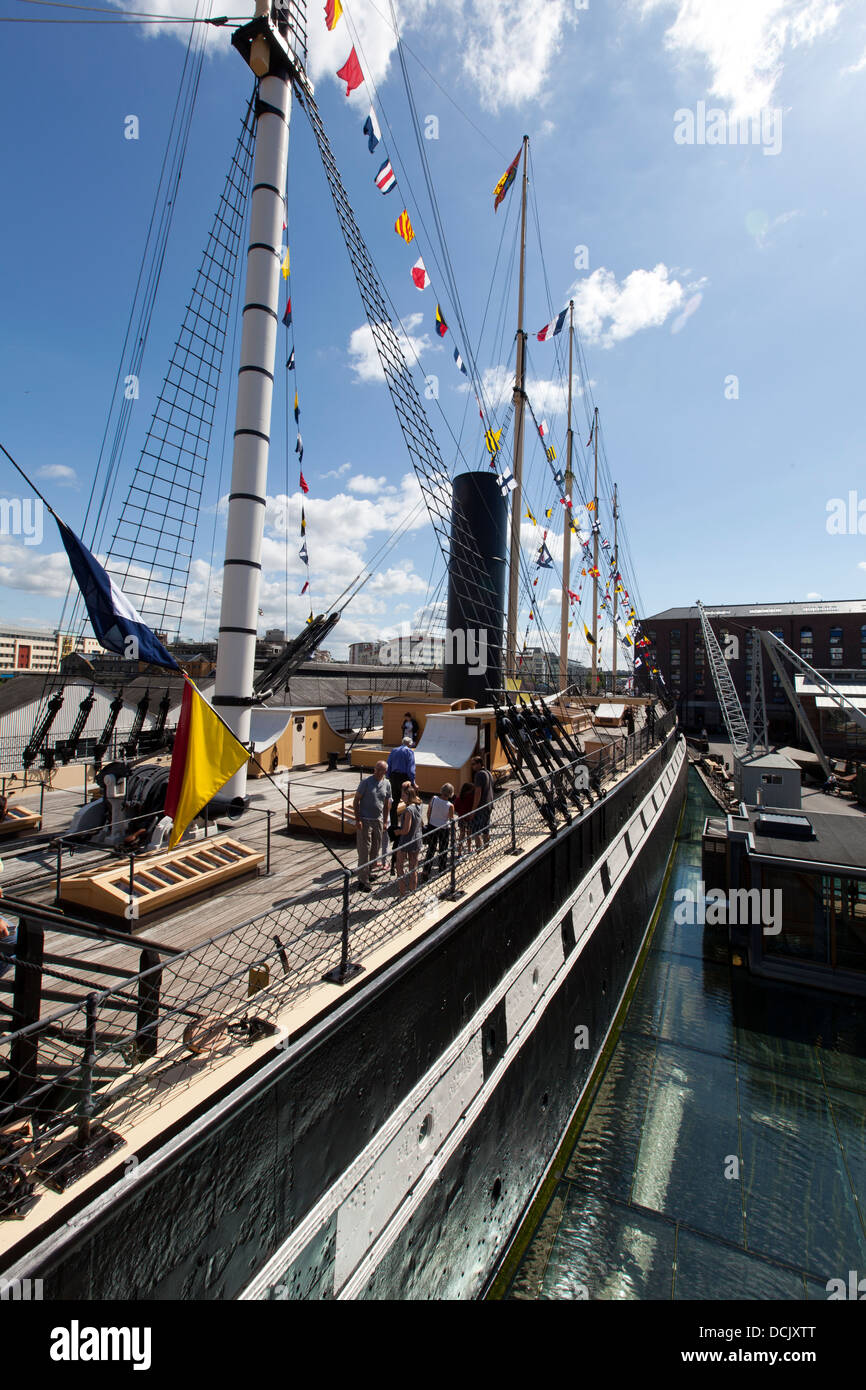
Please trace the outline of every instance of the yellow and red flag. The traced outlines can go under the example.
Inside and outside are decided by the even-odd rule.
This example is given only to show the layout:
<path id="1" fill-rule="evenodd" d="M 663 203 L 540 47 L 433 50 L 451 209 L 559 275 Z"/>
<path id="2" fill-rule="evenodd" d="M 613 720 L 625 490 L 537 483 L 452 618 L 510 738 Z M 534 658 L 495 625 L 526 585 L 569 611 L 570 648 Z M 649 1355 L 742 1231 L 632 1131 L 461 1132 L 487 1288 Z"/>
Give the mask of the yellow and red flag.
<path id="1" fill-rule="evenodd" d="M 496 211 L 508 192 L 514 180 L 522 151 L 522 147 L 514 159 L 498 181 L 494 189 L 494 210 Z"/>
<path id="2" fill-rule="evenodd" d="M 412 227 L 408 212 L 404 209 L 395 223 L 395 231 L 409 244 L 416 236 Z"/>
<path id="3" fill-rule="evenodd" d="M 325 15 L 327 29 L 330 31 L 334 29 L 343 12 L 341 2 L 341 0 L 327 0 L 324 11 Z"/>
<path id="4" fill-rule="evenodd" d="M 225 784 L 249 759 L 249 751 L 239 742 L 198 691 L 192 682 L 186 677 L 174 745 L 164 812 L 174 820 L 168 848 L 176 845 L 192 820 Z"/>

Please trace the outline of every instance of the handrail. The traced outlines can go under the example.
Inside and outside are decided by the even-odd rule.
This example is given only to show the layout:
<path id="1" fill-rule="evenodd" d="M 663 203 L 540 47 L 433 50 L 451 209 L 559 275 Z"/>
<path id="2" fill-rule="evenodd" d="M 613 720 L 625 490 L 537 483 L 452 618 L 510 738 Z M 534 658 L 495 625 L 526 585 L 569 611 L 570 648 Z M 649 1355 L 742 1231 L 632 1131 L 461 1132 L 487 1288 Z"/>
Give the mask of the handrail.
<path id="1" fill-rule="evenodd" d="M 387 882 L 367 898 L 350 901 L 349 890 L 360 869 L 346 870 L 322 888 L 287 900 L 184 951 L 77 923 L 80 934 L 102 935 L 142 951 L 144 968 L 117 985 L 90 991 L 85 999 L 40 1017 L 33 1005 L 33 980 L 28 988 L 29 1016 L 23 1027 L 0 1037 L 0 1048 L 8 1056 L 8 1078 L 0 1093 L 0 1123 L 29 1115 L 35 1132 L 27 1147 L 35 1150 L 81 1119 L 81 1087 L 88 1089 L 88 1115 L 119 1117 L 121 1107 L 149 1094 L 146 1063 L 156 1060 L 160 1067 L 189 1058 L 196 1028 L 248 1033 L 250 1039 L 268 1031 L 289 997 L 326 979 L 341 984 L 358 972 L 357 959 L 418 916 L 418 895 L 434 891 L 422 877 L 418 891 L 389 899 Z M 519 853 L 517 835 L 556 835 L 562 824 L 599 816 L 613 833 L 604 794 L 575 817 L 554 815 L 553 825 L 547 823 L 532 795 L 547 786 L 551 790 L 587 759 L 581 758 L 494 802 L 488 824 L 473 829 L 474 812 L 467 816 L 470 852 L 460 858 L 456 823 L 447 848 L 425 833 L 431 849 L 425 865 L 446 901 L 461 896 L 464 887 L 504 853 Z M 675 713 L 658 718 L 653 732 L 645 728 L 597 752 L 601 777 L 629 769 L 646 778 L 656 776 L 651 758 L 671 755 Z M 20 961 L 22 988 L 30 974 L 42 968 L 42 920 L 49 929 L 69 930 L 69 919 L 56 920 L 51 909 L 27 904 L 34 943 L 31 960 Z M 14 1153 L 0 1159 L 0 1168 L 16 1159 Z M 622 805 L 618 815 L 627 818 L 628 806 Z"/>

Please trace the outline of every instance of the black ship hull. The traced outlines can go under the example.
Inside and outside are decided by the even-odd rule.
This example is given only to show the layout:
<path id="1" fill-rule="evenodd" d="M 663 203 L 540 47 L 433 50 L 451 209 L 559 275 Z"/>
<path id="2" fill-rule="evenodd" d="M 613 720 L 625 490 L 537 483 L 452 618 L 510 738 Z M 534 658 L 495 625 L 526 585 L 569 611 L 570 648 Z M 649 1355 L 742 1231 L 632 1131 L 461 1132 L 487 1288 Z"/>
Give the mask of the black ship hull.
<path id="1" fill-rule="evenodd" d="M 467 1298 L 479 1294 L 546 1169 L 598 1060 L 640 951 L 662 883 L 685 793 L 687 769 L 683 740 L 674 733 L 585 815 L 526 853 L 454 907 L 448 918 L 207 1105 L 126 1165 L 127 1170 L 8 1270 L 6 1276 L 43 1278 L 46 1299 Z"/>

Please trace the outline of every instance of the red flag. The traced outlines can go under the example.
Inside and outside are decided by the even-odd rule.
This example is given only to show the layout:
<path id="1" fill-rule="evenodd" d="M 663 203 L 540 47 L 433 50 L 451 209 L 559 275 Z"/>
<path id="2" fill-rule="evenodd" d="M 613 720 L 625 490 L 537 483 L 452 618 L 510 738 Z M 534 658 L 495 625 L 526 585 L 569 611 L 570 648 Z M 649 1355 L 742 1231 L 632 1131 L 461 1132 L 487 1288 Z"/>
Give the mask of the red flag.
<path id="1" fill-rule="evenodd" d="M 306 593 L 309 587 L 309 581 L 306 581 L 301 591 L 299 597 Z"/>
<path id="2" fill-rule="evenodd" d="M 414 284 L 419 290 L 423 290 L 431 283 L 422 259 L 420 258 L 412 267 L 411 273 Z"/>
<path id="3" fill-rule="evenodd" d="M 302 471 L 300 474 L 300 487 L 303 493 L 306 494 L 309 492 L 309 488 L 305 480 Z"/>
<path id="4" fill-rule="evenodd" d="M 347 83 L 346 93 L 347 97 L 364 82 L 364 77 L 353 45 L 350 55 L 343 67 L 337 71 L 336 75 Z"/>

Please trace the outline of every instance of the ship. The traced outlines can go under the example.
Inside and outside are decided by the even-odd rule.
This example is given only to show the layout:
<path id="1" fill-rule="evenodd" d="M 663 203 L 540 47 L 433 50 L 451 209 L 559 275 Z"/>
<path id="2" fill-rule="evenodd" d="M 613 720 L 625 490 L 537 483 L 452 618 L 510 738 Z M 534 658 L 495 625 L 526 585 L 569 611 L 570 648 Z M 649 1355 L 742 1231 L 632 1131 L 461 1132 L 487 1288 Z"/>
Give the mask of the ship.
<path id="1" fill-rule="evenodd" d="M 250 208 L 232 472 L 213 712 L 252 753 L 175 848 L 167 849 L 164 807 L 170 677 L 158 717 L 148 715 L 149 696 L 116 695 L 95 741 L 98 793 L 39 852 L 57 855 L 56 895 L 38 894 L 27 875 L 5 885 L 5 910 L 19 919 L 12 974 L 1 982 L 0 1265 L 5 1288 L 40 1286 L 49 1299 L 470 1299 L 482 1295 L 535 1195 L 609 1043 L 646 945 L 684 802 L 688 762 L 675 714 L 653 687 L 639 693 L 598 692 L 600 528 L 584 544 L 592 573 L 591 694 L 568 684 L 568 568 L 563 569 L 562 662 L 553 694 L 537 695 L 522 678 L 517 627 L 525 406 L 523 299 L 528 141 L 509 172 L 523 180 L 513 470 L 498 460 L 498 436 L 487 420 L 493 464 L 454 475 L 445 468 L 334 161 L 305 68 L 306 14 L 299 0 L 275 8 L 263 0 L 231 40 L 255 78 L 238 167 L 247 167 Z M 359 871 L 330 850 L 323 829 L 352 819 L 344 787 L 328 808 L 290 796 L 278 854 L 292 858 L 304 833 L 319 855 L 313 886 L 277 899 L 257 870 L 271 863 L 271 815 L 251 804 L 247 778 L 272 775 L 284 736 L 317 750 L 307 761 L 324 764 L 331 725 L 325 710 L 272 703 L 339 620 L 341 606 L 314 616 L 263 672 L 254 668 L 276 344 L 289 125 L 293 104 L 310 120 L 396 412 L 448 567 L 448 630 L 462 635 L 445 667 L 442 691 L 382 696 L 382 749 L 362 740 L 347 755 L 362 772 L 392 743 L 406 704 L 419 723 L 416 778 L 423 792 L 469 772 L 476 755 L 502 785 L 482 826 L 471 811 L 466 850 L 452 821 L 438 874 L 405 896 L 384 876 L 365 897 L 355 893 Z M 54 683 L 41 705 L 24 754 L 28 767 L 44 754 L 63 702 Z M 85 746 L 92 690 L 48 760 L 73 764 Z M 567 469 L 552 473 L 565 512 L 572 510 L 571 365 Z M 486 667 L 473 660 L 470 633 L 486 636 Z M 127 853 L 130 825 L 146 826 L 147 844 Z M 598 416 L 595 412 L 595 514 L 598 518 Z M 153 513 L 132 497 L 145 531 Z"/>

